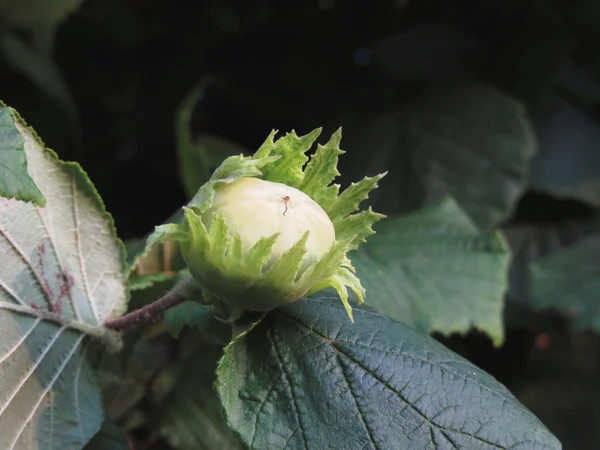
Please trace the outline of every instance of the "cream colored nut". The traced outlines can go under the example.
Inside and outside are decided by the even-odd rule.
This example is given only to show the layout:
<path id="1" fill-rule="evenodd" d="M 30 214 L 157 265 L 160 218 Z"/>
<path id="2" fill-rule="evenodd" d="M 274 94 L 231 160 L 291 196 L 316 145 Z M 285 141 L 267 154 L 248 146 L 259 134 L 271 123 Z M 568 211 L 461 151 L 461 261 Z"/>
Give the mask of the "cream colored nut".
<path id="1" fill-rule="evenodd" d="M 255 178 L 240 178 L 231 183 L 223 184 L 217 187 L 212 206 L 201 216 L 208 229 L 217 213 L 221 213 L 232 231 L 239 234 L 243 244 L 244 251 L 248 251 L 259 239 L 281 233 L 272 251 L 272 260 L 278 258 L 301 239 L 305 232 L 310 231 L 306 245 L 307 252 L 305 262 L 318 260 L 330 249 L 335 240 L 335 231 L 332 223 L 326 212 L 306 194 L 295 188 L 279 183 L 271 182 Z"/>

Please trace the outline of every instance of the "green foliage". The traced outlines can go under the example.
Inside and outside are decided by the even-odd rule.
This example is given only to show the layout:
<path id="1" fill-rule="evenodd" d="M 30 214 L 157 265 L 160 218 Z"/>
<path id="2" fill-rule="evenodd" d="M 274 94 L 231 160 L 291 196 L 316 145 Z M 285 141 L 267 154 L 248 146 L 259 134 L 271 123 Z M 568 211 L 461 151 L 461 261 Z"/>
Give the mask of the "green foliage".
<path id="1" fill-rule="evenodd" d="M 479 232 L 473 223 L 453 200 L 447 199 L 440 204 L 423 209 L 411 215 L 385 220 L 377 228 L 377 233 L 356 252 L 350 255 L 357 272 L 367 291 L 366 298 L 369 305 L 392 318 L 420 328 L 427 332 L 437 332 L 445 334 L 466 333 L 473 327 L 487 333 L 497 346 L 503 342 L 504 334 L 502 319 L 504 294 L 508 286 L 507 274 L 509 262 L 509 252 L 501 236 L 495 232 Z"/>
<path id="2" fill-rule="evenodd" d="M 334 441 L 337 448 L 520 448 L 560 449 L 561 445 L 540 422 L 494 379 L 427 336 L 389 318 L 361 309 L 355 311 L 356 324 L 351 324 L 333 295 L 316 295 L 308 299 L 273 311 L 253 330 L 227 347 L 218 369 L 217 389 L 230 425 L 249 448 L 281 449 L 290 447 L 312 449 L 326 448 Z"/>
<path id="3" fill-rule="evenodd" d="M 559 311 L 569 318 L 578 329 L 591 329 L 595 331 L 600 331 L 600 306 L 597 295 L 600 290 L 600 234 L 594 234 L 567 248 L 553 253 L 538 260 L 531 264 L 530 268 L 532 304 L 535 309 L 551 309 Z"/>
<path id="4" fill-rule="evenodd" d="M 10 109 L 0 104 L 0 156 L 2 160 L 0 167 L 0 194 L 5 198 L 14 198 L 21 201 L 32 202 L 39 206 L 43 206 L 45 202 L 44 197 L 28 173 L 26 156 L 24 146 L 24 139 L 17 127 Z"/>
<path id="5" fill-rule="evenodd" d="M 542 421 L 566 448 L 597 448 L 599 318 L 600 94 L 599 9 L 596 1 L 515 0 L 466 2 L 459 0 L 352 2 L 319 1 L 306 8 L 289 7 L 273 0 L 259 0 L 249 8 L 236 1 L 183 2 L 175 8 L 163 2 L 0 0 L 0 84 L 7 101 L 25 114 L 64 159 L 78 159 L 95 180 L 127 243 L 127 260 L 98 193 L 78 165 L 60 162 L 10 108 L 0 104 L 0 447 L 9 449 L 168 450 L 262 448 L 561 449 Z M 298 295 L 319 292 L 269 312 L 248 313 L 218 300 L 206 305 L 210 289 L 222 270 L 268 274 L 265 284 L 296 288 L 304 240 L 282 257 L 268 263 L 271 240 L 265 239 L 243 259 L 240 243 L 218 216 L 211 228 L 202 222 L 203 211 L 211 206 L 215 187 L 245 175 L 291 184 L 317 201 L 331 217 L 338 242 L 309 284 L 327 272 L 330 262 L 340 270 Z M 199 257 L 218 266 L 174 308 L 151 310 L 190 276 L 182 250 L 192 230 L 202 250 Z M 109 329 L 126 308 L 140 313 L 120 334 Z M 271 128 L 315 131 L 269 136 L 253 157 L 251 151 Z M 362 302 L 350 323 L 341 306 Z M 331 138 L 309 153 L 320 135 L 320 125 Z M 432 334 L 471 363 L 426 336 Z M 236 300 L 253 287 L 229 292 Z"/>
<path id="6" fill-rule="evenodd" d="M 536 151 L 536 139 L 524 107 L 518 101 L 490 86 L 478 85 L 429 93 L 411 108 L 408 120 L 408 145 L 411 150 L 414 170 L 425 187 L 428 201 L 438 201 L 443 195 L 451 194 L 482 229 L 489 229 L 500 224 L 511 214 L 515 204 L 524 191 L 528 167 Z"/>
<path id="7" fill-rule="evenodd" d="M 208 325 L 209 321 L 213 320 L 212 311 L 209 306 L 200 304 L 194 301 L 187 301 L 167 311 L 164 318 L 166 328 L 174 337 L 178 337 L 182 329 L 186 326 L 193 325 L 197 325 L 205 329 Z"/>
<path id="8" fill-rule="evenodd" d="M 102 426 L 103 414 L 99 387 L 91 365 L 92 337 L 102 340 L 114 349 L 118 347 L 118 337 L 103 327 L 106 320 L 124 312 L 127 302 L 122 245 L 116 237 L 112 218 L 107 214 L 97 193 L 86 175 L 77 164 L 60 162 L 54 153 L 46 149 L 36 135 L 11 110 L 27 159 L 27 170 L 47 201 L 44 208 L 5 197 L 0 198 L 2 209 L 0 220 L 0 287 L 0 329 L 2 333 L 0 356 L 3 371 L 0 380 L 0 440 L 9 448 L 28 448 L 31 442 L 56 448 L 82 448 Z"/>
<path id="9" fill-rule="evenodd" d="M 398 167 L 398 176 L 381 181 L 381 189 L 374 193 L 375 206 L 386 213 L 407 212 L 426 203 L 436 203 L 448 195 L 453 196 L 481 229 L 489 230 L 503 223 L 512 213 L 516 203 L 525 190 L 529 166 L 537 148 L 535 135 L 524 107 L 519 101 L 489 85 L 474 84 L 433 90 L 416 98 L 399 113 L 376 116 L 367 121 L 348 141 L 355 158 L 355 168 L 368 166 L 370 171 L 379 171 L 389 167 Z"/>
<path id="10" fill-rule="evenodd" d="M 596 207 L 600 207 L 600 151 L 598 151 L 598 142 L 600 142 L 600 128 L 587 116 L 565 100 L 557 96 L 552 96 L 536 115 L 537 120 L 540 145 L 540 150 L 532 164 L 531 183 L 533 188 L 540 191 L 547 192 L 560 198 L 571 198 L 580 200 Z"/>
<path id="11" fill-rule="evenodd" d="M 191 274 L 205 290 L 205 302 L 220 303 L 230 311 L 223 317 L 230 319 L 238 318 L 241 310 L 266 311 L 282 304 L 289 303 L 327 287 L 335 288 L 351 319 L 352 310 L 348 300 L 349 288 L 362 304 L 364 291 L 345 253 L 356 248 L 368 236 L 374 234 L 371 226 L 385 216 L 371 210 L 357 212 L 359 205 L 368 198 L 368 193 L 377 187 L 377 183 L 385 174 L 365 179 L 351 186 L 339 195 L 339 186 L 331 183 L 339 174 L 337 170 L 338 156 L 344 153 L 340 148 L 341 130 L 337 130 L 326 145 L 319 145 L 310 159 L 306 155 L 320 134 L 322 129 L 317 129 L 306 135 L 300 137 L 293 131 L 274 141 L 274 130 L 252 157 L 236 156 L 229 157 L 217 168 L 209 181 L 205 183 L 184 210 L 185 220 L 184 225 L 172 224 L 158 226 L 147 242 L 147 248 L 170 239 L 178 242 Z M 252 177 L 283 184 L 302 190 L 322 207 L 334 226 L 336 240 L 327 252 L 317 261 L 306 267 L 301 266 L 307 250 L 308 231 L 276 261 L 271 261 L 272 250 L 280 234 L 264 236 L 248 249 L 244 249 L 240 234 L 232 229 L 222 214 L 217 214 L 209 226 L 204 215 L 212 206 L 218 187 Z"/>
<path id="12" fill-rule="evenodd" d="M 180 375 L 180 381 L 170 395 L 161 406 L 161 413 L 159 417 L 160 431 L 166 438 L 173 448 L 179 450 L 210 450 L 215 448 L 225 450 L 236 450 L 244 448 L 228 427 L 221 414 L 221 406 L 213 387 L 215 376 L 215 369 L 218 359 L 222 354 L 222 350 L 218 347 L 208 345 L 200 347 L 188 357 L 187 362 Z"/>

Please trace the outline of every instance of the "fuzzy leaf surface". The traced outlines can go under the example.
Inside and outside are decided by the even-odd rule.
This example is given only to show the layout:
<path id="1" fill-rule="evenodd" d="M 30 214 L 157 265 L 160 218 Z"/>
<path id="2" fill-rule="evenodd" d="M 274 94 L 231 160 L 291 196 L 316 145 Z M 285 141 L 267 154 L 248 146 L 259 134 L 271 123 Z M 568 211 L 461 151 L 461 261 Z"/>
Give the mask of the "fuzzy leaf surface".
<path id="1" fill-rule="evenodd" d="M 17 127 L 23 138 L 30 176 L 46 198 L 45 208 L 13 199 L 0 198 L 0 331 L 0 441 L 6 450 L 82 448 L 100 429 L 103 419 L 100 390 L 90 364 L 90 336 L 106 339 L 112 336 L 103 326 L 107 319 L 121 314 L 126 309 L 125 262 L 122 244 L 116 237 L 114 226 L 91 182 L 77 164 L 60 162 L 54 153 L 44 148 L 38 137 L 15 115 Z"/>
<path id="2" fill-rule="evenodd" d="M 503 321 L 504 295 L 508 287 L 508 276 L 510 253 L 501 236 L 495 232 L 480 232 L 454 200 L 446 199 L 435 206 L 430 206 L 408 216 L 389 218 L 380 224 L 375 235 L 349 256 L 366 291 L 366 303 L 392 318 L 417 327 L 427 332 L 439 332 L 444 334 L 465 333 L 474 327 L 488 334 L 497 345 L 504 340 Z"/>
<path id="3" fill-rule="evenodd" d="M 534 308 L 538 309 L 552 309 L 561 313 L 570 318 L 573 324 L 580 329 L 591 329 L 595 331 L 600 331 L 600 305 L 598 301 L 598 294 L 600 290 L 600 234 L 596 233 L 567 248 L 557 251 L 539 259 L 531 264 L 529 273 L 531 282 L 531 301 Z"/>
<path id="4" fill-rule="evenodd" d="M 24 146 L 24 139 L 19 131 L 9 108 L 0 106 L 0 195 L 5 198 L 15 198 L 27 202 L 32 202 L 39 206 L 43 206 L 45 200 L 42 194 L 30 176 L 27 170 L 27 161 Z"/>
<path id="5" fill-rule="evenodd" d="M 217 389 L 229 424 L 250 449 L 279 449 L 290 448 L 313 449 L 336 448 L 404 449 L 409 450 L 434 449 L 561 449 L 561 444 L 530 411 L 520 404 L 507 389 L 490 376 L 423 333 L 386 317 L 362 308 L 355 310 L 355 323 L 351 324 L 335 295 L 314 296 L 270 312 L 265 319 L 245 336 L 228 346 L 217 370 Z"/>

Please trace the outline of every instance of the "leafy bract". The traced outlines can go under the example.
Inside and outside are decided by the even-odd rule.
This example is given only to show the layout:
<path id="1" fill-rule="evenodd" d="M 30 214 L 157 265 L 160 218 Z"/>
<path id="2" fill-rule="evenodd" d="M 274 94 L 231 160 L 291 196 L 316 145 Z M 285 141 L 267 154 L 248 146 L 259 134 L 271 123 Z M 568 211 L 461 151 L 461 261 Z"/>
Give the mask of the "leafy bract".
<path id="1" fill-rule="evenodd" d="M 10 109 L 0 105 L 0 195 L 5 198 L 15 198 L 27 202 L 32 202 L 39 206 L 43 206 L 45 202 L 44 197 L 30 176 L 27 171 L 27 161 L 24 146 L 24 139 L 17 128 Z"/>
<path id="2" fill-rule="evenodd" d="M 552 309 L 560 312 L 569 317 L 577 328 L 600 331 L 600 304 L 597 299 L 600 291 L 600 234 L 596 233 L 569 247 L 550 254 L 536 261 L 530 266 L 531 294 L 532 306 L 537 309 Z"/>
<path id="3" fill-rule="evenodd" d="M 30 175 L 46 199 L 45 208 L 13 199 L 0 198 L 0 331 L 0 441 L 7 450 L 37 448 L 62 449 L 83 447 L 100 428 L 103 418 L 100 390 L 90 366 L 90 335 L 114 344 L 115 336 L 103 327 L 106 320 L 122 313 L 126 307 L 124 249 L 116 237 L 112 218 L 107 214 L 95 189 L 78 164 L 62 163 L 15 114 L 17 127 L 23 137 Z"/>
<path id="4" fill-rule="evenodd" d="M 560 449 L 561 445 L 535 416 L 517 401 L 507 389 L 490 376 L 423 333 L 388 318 L 361 308 L 355 311 L 356 324 L 351 324 L 335 297 L 321 294 L 275 310 L 250 332 L 227 347 L 218 367 L 216 386 L 229 424 L 250 449 L 265 449 L 301 448 L 306 449 L 341 448 L 406 449 Z"/>
<path id="5" fill-rule="evenodd" d="M 502 319 L 504 295 L 508 286 L 509 251 L 502 238 L 497 232 L 480 232 L 454 200 L 448 198 L 437 205 L 430 206 L 408 216 L 389 218 L 377 227 L 377 233 L 356 252 L 349 254 L 366 291 L 367 303 L 392 318 L 420 328 L 427 332 L 437 332 L 445 334 L 464 333 L 474 327 L 488 334 L 498 346 L 504 339 Z"/>
<path id="6" fill-rule="evenodd" d="M 253 156 L 238 155 L 227 158 L 216 170 L 184 209 L 185 221 L 183 225 L 172 223 L 156 227 L 155 232 L 147 239 L 147 248 L 169 239 L 178 241 L 190 272 L 205 290 L 207 298 L 213 298 L 212 303 L 226 303 L 227 318 L 232 319 L 240 315 L 240 308 L 258 311 L 266 311 L 284 303 L 289 303 L 329 286 L 337 290 L 349 316 L 352 317 L 348 291 L 353 291 L 361 304 L 364 291 L 346 254 L 374 233 L 372 225 L 384 217 L 370 209 L 358 211 L 359 206 L 377 186 L 382 174 L 353 183 L 340 194 L 339 185 L 332 183 L 339 174 L 337 170 L 338 157 L 345 152 L 340 149 L 341 129 L 337 130 L 325 145 L 318 145 L 315 152 L 310 158 L 306 155 L 320 134 L 322 129 L 317 129 L 301 137 L 293 131 L 274 141 L 276 130 L 272 132 Z M 207 213 L 213 204 L 217 188 L 250 177 L 260 178 L 269 182 L 280 183 L 300 190 L 320 205 L 327 214 L 335 229 L 335 242 L 319 260 L 309 265 L 303 264 L 308 232 L 279 258 L 271 262 L 271 252 L 279 233 L 261 237 L 250 249 L 245 249 L 240 236 L 217 211 L 211 223 L 205 223 Z"/>

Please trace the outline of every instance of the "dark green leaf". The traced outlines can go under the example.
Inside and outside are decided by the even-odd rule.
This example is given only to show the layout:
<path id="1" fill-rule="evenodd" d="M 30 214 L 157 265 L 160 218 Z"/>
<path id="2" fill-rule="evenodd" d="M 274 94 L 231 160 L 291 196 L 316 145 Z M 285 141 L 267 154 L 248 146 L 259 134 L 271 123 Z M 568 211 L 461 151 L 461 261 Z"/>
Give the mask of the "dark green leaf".
<path id="1" fill-rule="evenodd" d="M 411 151 L 413 166 L 418 178 L 426 189 L 428 202 L 436 201 L 448 194 L 452 195 L 481 228 L 489 229 L 501 223 L 511 214 L 516 202 L 523 193 L 530 162 L 536 152 L 536 140 L 524 106 L 514 99 L 489 86 L 477 85 L 468 87 L 431 92 L 415 104 L 408 120 L 408 147 Z"/>
<path id="2" fill-rule="evenodd" d="M 101 429 L 94 437 L 84 448 L 84 450 L 129 450 L 130 448 L 126 435 L 120 427 L 111 422 L 104 422 Z"/>
<path id="3" fill-rule="evenodd" d="M 523 328 L 536 327 L 541 324 L 541 317 L 532 304 L 531 293 L 531 285 L 530 266 L 532 262 L 549 254 L 570 246 L 584 238 L 600 231 L 600 220 L 591 221 L 587 220 L 579 220 L 562 223 L 543 225 L 515 225 L 505 228 L 503 232 L 508 242 L 512 255 L 511 265 L 509 277 L 509 287 L 506 299 L 506 308 L 504 316 L 506 326 Z M 550 320 L 550 315 L 543 314 Z"/>
<path id="4" fill-rule="evenodd" d="M 273 311 L 250 333 L 227 348 L 217 370 L 217 388 L 228 422 L 249 448 L 273 450 L 287 448 L 319 449 L 332 448 L 415 449 L 560 449 L 561 445 L 535 416 L 519 403 L 507 389 L 490 376 L 423 333 L 381 315 L 362 309 L 355 310 L 355 324 L 350 323 L 338 298 L 320 294 Z"/>
<path id="5" fill-rule="evenodd" d="M 177 338 L 184 326 L 199 325 L 215 319 L 214 318 L 211 306 L 203 305 L 195 301 L 188 301 L 168 310 L 165 314 L 164 319 L 167 330 Z"/>
<path id="6" fill-rule="evenodd" d="M 347 145 L 348 153 L 354 156 L 356 166 L 375 174 L 383 169 L 389 170 L 390 175 L 380 183 L 381 188 L 372 195 L 374 209 L 387 214 L 410 211 L 425 203 L 435 203 L 447 195 L 453 196 L 481 229 L 492 229 L 509 217 L 525 188 L 529 165 L 537 146 L 533 130 L 524 107 L 520 102 L 485 84 L 433 90 L 416 100 L 401 113 L 376 116 L 366 123 L 361 130 L 348 135 Z"/>
<path id="7" fill-rule="evenodd" d="M 168 370 L 163 370 L 166 361 L 160 356 L 164 355 L 160 344 L 153 345 L 141 331 L 138 329 L 129 331 L 125 336 L 123 349 L 118 353 L 104 353 L 96 367 L 96 372 L 102 391 L 105 408 L 105 419 L 116 423 L 125 430 L 132 430 L 146 422 L 147 418 L 142 409 L 146 400 L 151 400 L 149 384 L 159 384 L 158 379 L 164 380 Z"/>
<path id="8" fill-rule="evenodd" d="M 532 162 L 531 184 L 534 189 L 552 194 L 561 198 L 574 198 L 600 208 L 600 130 L 597 125 L 580 111 L 559 97 L 553 96 L 543 108 L 539 110 L 535 120 L 539 142 L 539 153 Z"/>
<path id="9" fill-rule="evenodd" d="M 211 346 L 204 346 L 196 354 L 189 356 L 187 365 L 180 376 L 175 389 L 161 407 L 160 424 L 160 431 L 167 439 L 173 448 L 179 450 L 210 450 L 214 449 L 225 450 L 235 450 L 243 448 L 231 431 L 222 417 L 220 403 L 213 389 L 214 373 L 217 361 L 223 352 L 219 347 Z"/>
<path id="10" fill-rule="evenodd" d="M 600 331 L 600 303 L 598 299 L 600 291 L 600 234 L 595 234 L 570 247 L 551 254 L 538 260 L 530 266 L 532 304 L 537 309 L 553 309 L 559 311 L 569 317 L 577 327 Z"/>
<path id="11" fill-rule="evenodd" d="M 408 216 L 389 218 L 381 222 L 373 236 L 355 252 L 349 255 L 366 290 L 366 303 L 392 318 L 420 328 L 427 332 L 439 332 L 444 334 L 465 333 L 474 327 L 488 334 L 496 344 L 502 343 L 504 335 L 502 320 L 504 294 L 508 286 L 509 251 L 498 233 L 490 232 L 480 232 L 453 200 L 447 199 L 438 205 L 429 207 Z"/>
<path id="12" fill-rule="evenodd" d="M 115 346 L 119 338 L 103 327 L 107 319 L 122 314 L 126 308 L 125 263 L 122 245 L 116 237 L 113 221 L 107 213 L 93 185 L 78 164 L 60 162 L 54 153 L 46 149 L 36 135 L 19 119 L 16 124 L 24 139 L 29 173 L 46 198 L 46 205 L 43 209 L 32 204 L 0 197 L 0 329 L 2 333 L 0 340 L 0 441 L 5 449 L 41 447 L 52 449 L 81 448 L 100 430 L 103 419 L 100 389 L 91 367 L 90 337 L 95 337 Z"/>
<path id="13" fill-rule="evenodd" d="M 0 105 L 0 196 L 10 199 L 13 198 L 27 202 L 32 202 L 39 206 L 43 206 L 45 202 L 44 197 L 30 176 L 27 170 L 27 160 L 24 148 L 24 139 L 17 128 L 10 109 Z"/>

